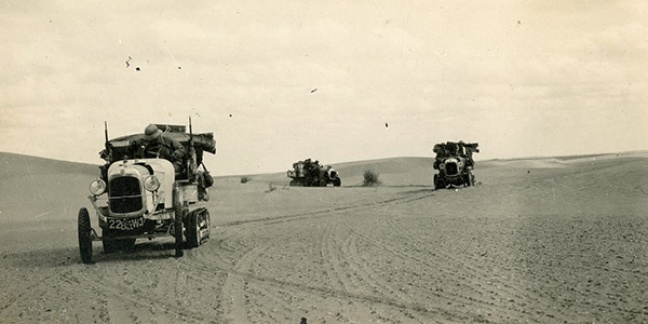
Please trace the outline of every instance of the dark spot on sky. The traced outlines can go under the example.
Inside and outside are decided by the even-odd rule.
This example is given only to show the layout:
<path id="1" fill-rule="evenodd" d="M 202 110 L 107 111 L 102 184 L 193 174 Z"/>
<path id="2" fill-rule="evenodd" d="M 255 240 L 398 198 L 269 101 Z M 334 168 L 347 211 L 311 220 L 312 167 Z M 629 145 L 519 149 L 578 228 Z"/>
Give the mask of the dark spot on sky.
<path id="1" fill-rule="evenodd" d="M 229 117 L 232 117 L 232 114 L 229 114 Z"/>
<path id="2" fill-rule="evenodd" d="M 179 67 L 178 65 L 178 69 L 181 69 L 180 65 Z"/>
<path id="3" fill-rule="evenodd" d="M 385 123 L 385 126 L 386 128 L 389 127 L 388 123 Z"/>
<path id="4" fill-rule="evenodd" d="M 136 67 L 136 71 L 140 71 L 140 67 Z"/>
<path id="5" fill-rule="evenodd" d="M 319 89 L 315 88 L 311 90 L 310 93 L 313 93 L 317 91 Z"/>

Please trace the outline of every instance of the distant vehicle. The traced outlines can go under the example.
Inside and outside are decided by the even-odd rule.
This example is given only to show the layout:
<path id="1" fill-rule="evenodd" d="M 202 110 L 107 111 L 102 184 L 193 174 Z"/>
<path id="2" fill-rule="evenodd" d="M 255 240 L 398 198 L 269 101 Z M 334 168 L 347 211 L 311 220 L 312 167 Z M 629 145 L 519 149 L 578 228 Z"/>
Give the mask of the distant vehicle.
<path id="1" fill-rule="evenodd" d="M 81 259 L 83 263 L 92 263 L 93 250 L 92 241 L 101 241 L 105 252 L 110 253 L 118 250 L 132 247 L 139 238 L 151 239 L 163 236 L 172 236 L 175 240 L 175 257 L 183 256 L 183 234 L 189 247 L 198 247 L 210 236 L 210 214 L 206 207 L 200 207 L 200 203 L 208 200 L 208 189 L 214 182 L 202 162 L 203 151 L 216 154 L 215 141 L 212 133 L 192 134 L 190 121 L 190 134 L 185 133 L 185 126 L 155 124 L 159 129 L 164 131 L 163 136 L 172 137 L 181 143 L 186 149 L 187 154 L 182 159 L 184 170 L 178 174 L 171 161 L 153 156 L 145 152 L 138 152 L 138 146 L 145 135 L 138 134 L 121 137 L 108 140 L 107 126 L 105 133 L 106 138 L 105 149 L 99 154 L 107 162 L 100 167 L 101 177 L 91 182 L 89 189 L 92 195 L 88 197 L 96 212 L 101 235 L 91 226 L 89 211 L 85 208 L 81 208 L 78 216 L 78 236 Z M 99 197 L 106 194 L 105 199 Z"/>
<path id="2" fill-rule="evenodd" d="M 434 174 L 433 178 L 434 188 L 439 189 L 474 186 L 475 182 L 475 177 L 472 171 L 474 167 L 474 161 L 471 154 L 479 152 L 478 143 L 466 143 L 461 141 L 457 142 L 449 142 L 436 144 L 433 149 L 436 154 L 435 160 L 433 166 L 439 172 Z"/>
<path id="3" fill-rule="evenodd" d="M 323 187 L 330 185 L 337 187 L 341 186 L 341 179 L 339 173 L 329 165 L 325 167 L 318 162 L 317 160 L 313 161 L 310 158 L 303 161 L 299 161 L 292 164 L 293 168 L 287 171 L 287 176 L 292 179 L 290 182 L 290 186 L 305 186 L 309 187 L 316 186 Z"/>

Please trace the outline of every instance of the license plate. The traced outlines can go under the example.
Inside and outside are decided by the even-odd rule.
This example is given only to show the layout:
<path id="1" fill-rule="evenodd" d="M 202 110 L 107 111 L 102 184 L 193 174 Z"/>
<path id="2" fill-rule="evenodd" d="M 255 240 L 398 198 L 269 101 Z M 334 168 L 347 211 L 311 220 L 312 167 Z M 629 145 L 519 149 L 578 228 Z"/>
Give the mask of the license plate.
<path id="1" fill-rule="evenodd" d="M 111 218 L 107 219 L 109 229 L 122 230 L 132 230 L 144 226 L 144 220 L 143 216 L 138 218 L 128 219 L 117 219 Z"/>

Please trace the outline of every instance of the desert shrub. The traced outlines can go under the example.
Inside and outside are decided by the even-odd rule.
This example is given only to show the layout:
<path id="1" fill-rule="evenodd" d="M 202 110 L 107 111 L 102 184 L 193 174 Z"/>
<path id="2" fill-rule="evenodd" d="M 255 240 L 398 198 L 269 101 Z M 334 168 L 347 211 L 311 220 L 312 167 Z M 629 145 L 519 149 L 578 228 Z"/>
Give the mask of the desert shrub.
<path id="1" fill-rule="evenodd" d="M 380 185 L 379 177 L 379 173 L 377 171 L 371 170 L 365 170 L 363 174 L 364 182 L 363 181 L 363 186 L 376 186 Z"/>
<path id="2" fill-rule="evenodd" d="M 244 177 L 241 177 L 240 181 L 243 185 L 244 184 L 251 180 L 251 178 L 247 176 L 242 176 Z"/>

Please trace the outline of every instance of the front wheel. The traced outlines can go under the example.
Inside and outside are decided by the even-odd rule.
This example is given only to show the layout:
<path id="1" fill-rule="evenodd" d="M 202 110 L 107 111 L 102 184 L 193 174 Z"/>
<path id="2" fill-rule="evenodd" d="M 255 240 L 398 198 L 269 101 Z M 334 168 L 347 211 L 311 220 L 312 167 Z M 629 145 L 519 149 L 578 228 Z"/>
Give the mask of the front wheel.
<path id="1" fill-rule="evenodd" d="M 446 184 L 445 182 L 439 174 L 435 174 L 433 178 L 434 186 L 435 190 L 444 189 L 446 188 Z"/>
<path id="2" fill-rule="evenodd" d="M 92 231 L 89 214 L 86 208 L 81 208 L 79 212 L 78 219 L 78 237 L 81 260 L 84 264 L 92 263 Z"/>
<path id="3" fill-rule="evenodd" d="M 333 185 L 336 187 L 340 187 L 341 185 L 341 179 L 339 178 L 335 178 L 333 182 Z"/>
<path id="4" fill-rule="evenodd" d="M 183 247 L 183 220 L 186 214 L 187 210 L 185 206 L 181 206 L 176 209 L 174 224 L 175 249 L 175 257 L 178 258 L 184 256 Z"/>

